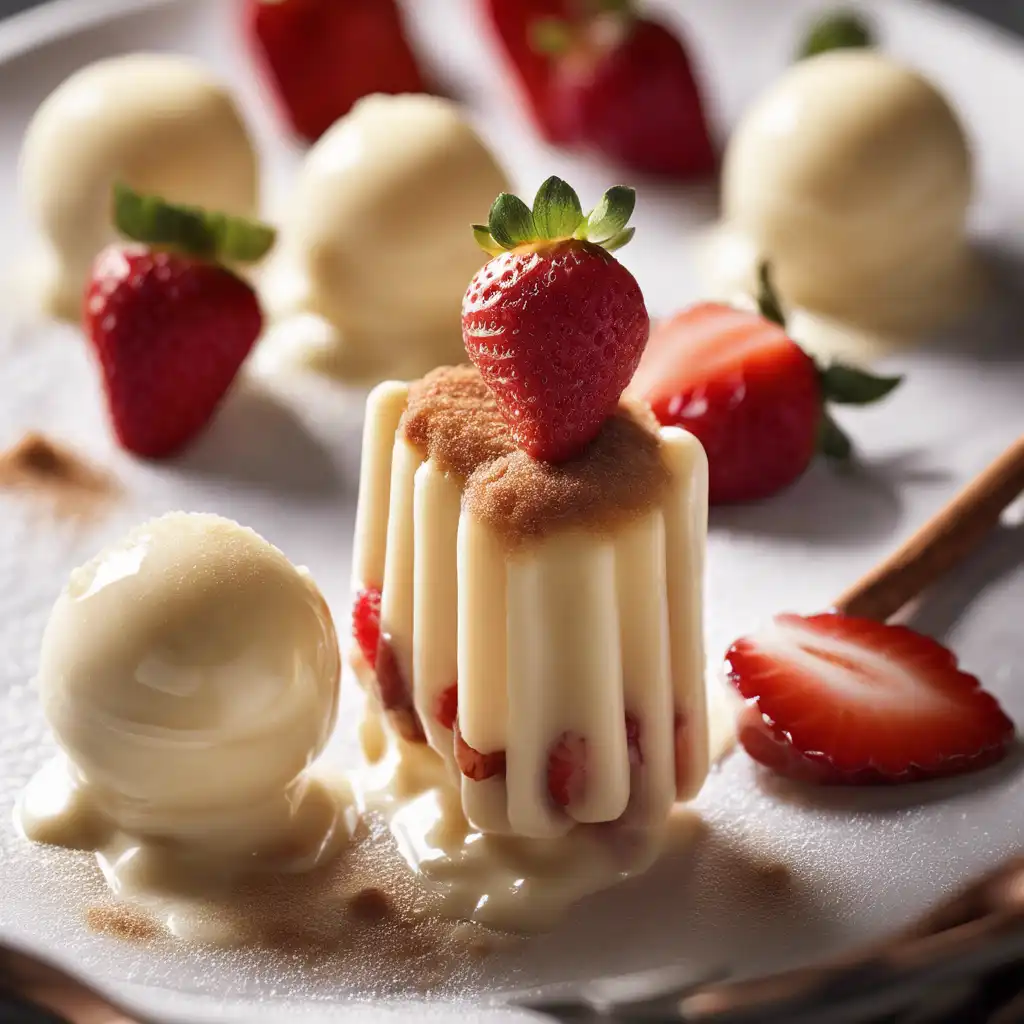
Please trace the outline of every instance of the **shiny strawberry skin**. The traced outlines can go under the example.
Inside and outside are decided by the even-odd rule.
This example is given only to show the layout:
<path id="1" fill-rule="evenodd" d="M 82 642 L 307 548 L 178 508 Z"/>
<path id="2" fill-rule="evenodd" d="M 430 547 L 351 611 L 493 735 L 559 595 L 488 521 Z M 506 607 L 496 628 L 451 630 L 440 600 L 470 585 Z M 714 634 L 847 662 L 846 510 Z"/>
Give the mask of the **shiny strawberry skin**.
<path id="1" fill-rule="evenodd" d="M 679 425 L 699 438 L 709 459 L 709 501 L 714 504 L 756 500 L 770 496 L 795 482 L 806 470 L 817 451 L 824 399 L 819 372 L 813 360 L 778 326 L 755 314 L 718 304 L 704 302 L 656 326 L 631 390 L 646 398 L 662 425 Z"/>
<path id="2" fill-rule="evenodd" d="M 982 689 L 977 678 L 960 670 L 954 654 L 937 642 L 905 627 L 831 613 L 813 616 L 780 615 L 766 632 L 738 640 L 725 656 L 728 677 L 748 704 L 740 716 L 738 738 L 751 757 L 781 775 L 815 784 L 893 784 L 957 774 L 986 767 L 1005 755 L 1015 729 L 993 696 Z"/>
<path id="3" fill-rule="evenodd" d="M 688 56 L 680 39 L 664 25 L 639 17 L 626 30 L 623 40 L 607 49 L 598 49 L 590 55 L 570 55 L 557 61 L 548 84 L 548 120 L 561 126 L 564 137 L 579 139 L 601 152 L 605 157 L 638 171 L 682 178 L 702 178 L 713 174 L 718 163 L 699 88 Z"/>
<path id="4" fill-rule="evenodd" d="M 247 283 L 223 267 L 176 254 L 135 246 L 113 245 L 97 256 L 84 301 L 84 328 L 99 363 L 113 427 L 120 443 L 129 451 L 148 458 L 163 458 L 177 453 L 203 430 L 211 419 L 257 339 L 262 327 L 262 315 L 255 292 Z"/>
<path id="5" fill-rule="evenodd" d="M 629 271 L 602 247 L 585 241 L 572 240 L 532 246 L 505 252 L 491 260 L 474 277 L 463 301 L 463 337 L 468 354 L 493 392 L 517 444 L 533 457 L 557 463 L 577 455 L 595 437 L 606 418 L 616 409 L 622 392 L 637 368 L 649 331 L 649 319 L 639 286 Z"/>
<path id="6" fill-rule="evenodd" d="M 274 91 L 293 132 L 311 141 L 316 140 L 359 99 L 374 92 L 395 94 L 425 91 L 424 81 L 415 56 L 405 34 L 400 12 L 394 0 L 246 0 L 245 25 L 250 44 Z"/>

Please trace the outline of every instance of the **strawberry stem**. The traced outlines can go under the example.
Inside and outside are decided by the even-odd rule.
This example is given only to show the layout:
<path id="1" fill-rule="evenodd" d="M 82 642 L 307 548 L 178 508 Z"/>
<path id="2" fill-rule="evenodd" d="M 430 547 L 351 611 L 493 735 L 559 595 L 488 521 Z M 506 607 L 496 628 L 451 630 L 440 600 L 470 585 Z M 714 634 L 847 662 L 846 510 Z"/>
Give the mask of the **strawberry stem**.
<path id="1" fill-rule="evenodd" d="M 233 263 L 253 263 L 263 258 L 276 241 L 276 229 L 257 221 L 172 203 L 158 196 L 141 194 L 122 183 L 115 183 L 113 190 L 113 215 L 116 228 L 127 239 L 151 245 L 171 248 L 195 257 Z"/>
<path id="2" fill-rule="evenodd" d="M 798 60 L 810 57 L 833 50 L 842 49 L 869 48 L 875 45 L 874 33 L 870 23 L 853 11 L 838 11 L 824 16 L 813 24 L 797 55 Z"/>
<path id="3" fill-rule="evenodd" d="M 758 309 L 762 317 L 784 328 L 786 327 L 786 317 L 772 279 L 770 264 L 766 261 L 761 261 L 758 265 L 758 286 L 757 301 Z"/>
<path id="4" fill-rule="evenodd" d="M 575 239 L 592 242 L 611 252 L 629 243 L 636 229 L 626 226 L 635 208 L 635 190 L 624 186 L 615 186 L 606 192 L 597 206 L 589 215 L 584 215 L 578 194 L 562 179 L 552 175 L 541 185 L 536 195 L 532 209 L 517 197 L 508 193 L 501 193 L 492 205 L 487 225 L 473 225 L 474 236 L 478 244 L 491 255 L 532 243 Z"/>
<path id="5" fill-rule="evenodd" d="M 837 404 L 862 405 L 874 403 L 887 395 L 905 380 L 902 375 L 887 377 L 872 374 L 864 370 L 838 362 L 835 362 L 819 370 L 824 400 Z"/>
<path id="6" fill-rule="evenodd" d="M 846 461 L 850 459 L 854 447 L 849 437 L 835 421 L 827 410 L 823 408 L 821 421 L 819 426 L 818 449 L 826 458 L 837 461 Z"/>

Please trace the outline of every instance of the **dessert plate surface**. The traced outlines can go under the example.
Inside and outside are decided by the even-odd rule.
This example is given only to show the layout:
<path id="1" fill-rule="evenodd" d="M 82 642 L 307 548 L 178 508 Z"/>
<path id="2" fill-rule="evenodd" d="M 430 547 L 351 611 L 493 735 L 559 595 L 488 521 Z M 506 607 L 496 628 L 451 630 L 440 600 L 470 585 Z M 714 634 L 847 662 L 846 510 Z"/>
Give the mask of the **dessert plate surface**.
<path id="1" fill-rule="evenodd" d="M 1024 757 L 1017 753 L 996 770 L 945 784 L 884 792 L 792 793 L 765 783 L 739 753 L 715 770 L 697 804 L 699 836 L 640 879 L 582 903 L 556 931 L 462 969 L 426 998 L 375 999 L 391 988 L 382 964 L 376 988 L 356 983 L 332 962 L 250 950 L 223 951 L 121 941 L 87 927 L 87 910 L 104 889 L 91 856 L 29 846 L 14 830 L 11 811 L 17 792 L 53 749 L 32 686 L 42 627 L 68 571 L 137 520 L 177 508 L 219 512 L 252 526 L 314 572 L 341 622 L 345 621 L 363 395 L 318 380 L 251 373 L 233 395 L 211 432 L 180 462 L 155 467 L 131 461 L 111 443 L 97 395 L 96 379 L 77 330 L 40 321 L 22 304 L 30 234 L 15 191 L 19 140 L 37 104 L 72 70 L 102 56 L 133 50 L 171 50 L 203 57 L 236 86 L 266 158 L 266 208 L 280 210 L 300 153 L 282 138 L 249 76 L 227 0 L 121 4 L 64 0 L 0 29 L 0 219 L 4 226 L 0 310 L 0 450 L 36 428 L 71 446 L 115 476 L 119 494 L 75 519 L 46 495 L 0 490 L 0 934 L 51 954 L 157 1020 L 367 1020 L 424 1018 L 465 1022 L 531 1019 L 500 1004 L 499 991 L 676 964 L 750 975 L 801 964 L 897 928 L 964 881 L 1024 847 Z M 980 172 L 974 231 L 1002 286 L 999 294 L 967 324 L 885 361 L 908 381 L 892 400 L 846 419 L 864 454 L 855 469 L 841 475 L 819 465 L 793 489 L 769 502 L 712 514 L 707 587 L 707 636 L 713 662 L 733 638 L 775 611 L 822 609 L 1024 429 L 1024 136 L 1015 128 L 1024 86 L 1024 48 L 995 31 L 925 3 L 871 3 L 889 48 L 933 77 L 957 102 L 976 148 Z M 1013 516 L 972 561 L 920 604 L 915 622 L 948 642 L 1024 724 L 1024 529 Z M 550 172 L 565 176 L 591 201 L 619 174 L 604 166 L 545 149 L 508 105 L 466 0 L 416 0 L 416 25 L 452 94 L 462 98 L 518 184 L 529 192 Z M 686 17 L 715 98 L 716 121 L 723 127 L 782 69 L 814 1 L 681 0 L 665 7 Z M 711 193 L 637 181 L 637 239 L 622 256 L 640 280 L 655 316 L 697 298 L 698 234 L 715 216 Z M 330 757 L 353 759 L 353 681 L 345 680 L 347 712 Z"/>

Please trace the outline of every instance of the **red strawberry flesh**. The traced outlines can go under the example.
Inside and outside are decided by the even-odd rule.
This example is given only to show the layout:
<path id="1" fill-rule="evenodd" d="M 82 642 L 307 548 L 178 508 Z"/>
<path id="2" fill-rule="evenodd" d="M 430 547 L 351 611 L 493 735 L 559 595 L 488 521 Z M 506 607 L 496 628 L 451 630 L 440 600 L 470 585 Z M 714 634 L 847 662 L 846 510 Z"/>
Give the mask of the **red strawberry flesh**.
<path id="1" fill-rule="evenodd" d="M 426 741 L 424 730 L 413 703 L 412 690 L 401 670 L 390 637 L 382 633 L 377 650 L 375 675 L 377 686 L 377 696 L 381 706 L 400 735 L 408 741 L 421 743 Z"/>
<path id="2" fill-rule="evenodd" d="M 585 791 L 586 775 L 587 744 L 585 738 L 577 733 L 567 731 L 562 734 L 551 748 L 548 761 L 548 787 L 551 798 L 558 806 L 565 807 L 582 799 Z"/>
<path id="3" fill-rule="evenodd" d="M 375 668 L 380 637 L 381 590 L 374 587 L 366 587 L 358 594 L 354 605 L 352 617 L 353 636 L 362 655 L 371 668 Z"/>
<path id="4" fill-rule="evenodd" d="M 768 629 L 735 643 L 726 656 L 730 679 L 748 703 L 740 722 L 740 741 L 752 757 L 782 775 L 823 784 L 897 783 L 961 773 L 990 765 L 1005 755 L 1015 729 L 994 697 L 981 688 L 977 678 L 958 669 L 956 657 L 941 644 L 904 627 L 830 613 L 808 617 L 779 615 Z"/>

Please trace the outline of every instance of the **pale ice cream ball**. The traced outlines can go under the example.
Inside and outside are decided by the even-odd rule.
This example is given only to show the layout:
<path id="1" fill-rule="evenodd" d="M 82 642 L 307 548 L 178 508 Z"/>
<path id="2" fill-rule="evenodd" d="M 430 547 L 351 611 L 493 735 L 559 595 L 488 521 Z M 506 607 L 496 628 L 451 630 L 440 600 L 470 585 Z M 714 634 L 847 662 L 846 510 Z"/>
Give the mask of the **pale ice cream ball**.
<path id="1" fill-rule="evenodd" d="M 38 286 L 42 303 L 53 314 L 76 319 L 80 316 L 82 296 L 93 257 L 116 236 L 111 222 L 111 192 L 114 181 L 179 202 L 239 215 L 254 215 L 258 205 L 258 163 L 252 140 L 232 96 L 210 73 L 189 58 L 165 54 L 133 54 L 102 60 L 73 73 L 40 105 L 27 131 L 21 152 L 20 187 L 26 207 L 49 249 Z"/>
<path id="2" fill-rule="evenodd" d="M 323 748 L 335 723 L 340 674 L 340 653 L 331 614 L 312 578 L 254 532 L 215 515 L 174 513 L 135 528 L 125 538 L 73 572 L 52 613 L 44 635 L 39 676 L 43 708 L 57 738 L 99 806 L 117 824 L 161 832 L 193 812 L 230 811 L 278 798 Z"/>
<path id="3" fill-rule="evenodd" d="M 966 218 L 972 190 L 972 160 L 963 129 L 945 97 L 922 75 L 873 50 L 845 50 L 827 53 L 796 64 L 745 114 L 728 147 L 723 174 L 724 220 L 746 240 L 753 255 L 772 261 L 777 285 L 789 302 L 822 312 L 859 319 L 914 314 L 913 303 L 940 304 L 951 298 L 935 292 L 958 287 L 964 265 Z"/>
<path id="4" fill-rule="evenodd" d="M 274 313 L 312 313 L 328 321 L 334 331 L 306 355 L 315 368 L 341 377 L 370 379 L 419 376 L 435 366 L 465 360 L 461 336 L 461 302 L 470 279 L 488 257 L 475 243 L 470 224 L 486 221 L 492 200 L 511 187 L 501 167 L 453 101 L 424 95 L 370 96 L 363 99 L 319 140 L 307 156 L 282 226 L 281 257 L 268 280 L 267 299 Z"/>

